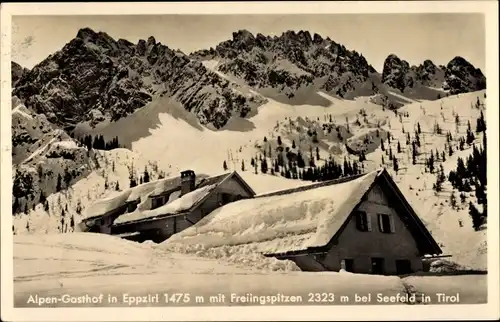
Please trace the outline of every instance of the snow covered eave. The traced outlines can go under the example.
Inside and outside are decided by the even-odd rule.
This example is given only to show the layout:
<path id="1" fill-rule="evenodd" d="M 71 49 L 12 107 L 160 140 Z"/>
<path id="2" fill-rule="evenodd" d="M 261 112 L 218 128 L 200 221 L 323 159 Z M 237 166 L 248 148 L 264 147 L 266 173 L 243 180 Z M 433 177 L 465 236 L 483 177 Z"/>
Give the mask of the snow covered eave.
<path id="1" fill-rule="evenodd" d="M 188 210 L 178 213 L 169 213 L 156 216 L 152 217 L 148 217 L 134 220 L 127 221 L 113 224 L 112 227 L 121 227 L 129 225 L 131 225 L 144 222 L 150 222 L 167 218 L 180 216 L 187 215 L 193 210 Z"/>
<path id="2" fill-rule="evenodd" d="M 324 246 L 320 247 L 309 247 L 301 250 L 297 250 L 285 252 L 277 253 L 263 253 L 263 256 L 270 257 L 275 257 L 279 259 L 283 259 L 291 257 L 305 256 L 309 255 L 326 254 L 329 250 Z"/>
<path id="3" fill-rule="evenodd" d="M 442 254 L 435 254 L 429 255 L 431 254 L 426 254 L 422 256 L 421 255 L 421 259 L 429 259 L 444 258 L 448 258 L 452 257 L 452 255 Z"/>

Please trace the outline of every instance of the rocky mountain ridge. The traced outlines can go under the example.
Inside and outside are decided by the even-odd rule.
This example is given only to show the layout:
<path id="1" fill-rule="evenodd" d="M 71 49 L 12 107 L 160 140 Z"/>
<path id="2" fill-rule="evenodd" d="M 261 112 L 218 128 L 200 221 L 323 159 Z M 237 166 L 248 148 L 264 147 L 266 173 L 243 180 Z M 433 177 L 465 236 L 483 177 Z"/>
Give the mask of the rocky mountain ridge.
<path id="1" fill-rule="evenodd" d="M 350 50 L 327 37 L 326 39 L 317 34 L 312 35 L 307 31 L 287 31 L 278 36 L 265 36 L 259 33 L 255 36 L 247 30 L 241 30 L 232 34 L 232 39 L 222 42 L 214 48 L 194 52 L 190 56 L 196 59 L 217 61 L 216 70 L 242 80 L 248 85 L 258 89 L 267 96 L 272 96 L 275 100 L 278 93 L 284 93 L 288 99 L 287 103 L 293 103 L 293 99 L 304 87 L 313 87 L 306 94 L 316 91 L 322 91 L 346 100 L 361 96 L 381 96 L 382 100 L 374 100 L 379 103 L 398 107 L 406 103 L 392 97 L 391 92 L 399 92 L 412 99 L 434 100 L 449 93 L 456 94 L 485 89 L 485 78 L 481 71 L 475 68 L 463 58 L 457 56 L 445 66 L 436 66 L 431 60 L 425 60 L 420 66 L 413 66 L 391 53 L 385 60 L 382 74 L 378 73 L 359 52 Z M 298 104 L 304 103 L 299 100 Z"/>
<path id="2" fill-rule="evenodd" d="M 85 121 L 96 124 L 104 120 L 116 121 L 149 103 L 157 96 L 168 96 L 179 102 L 187 110 L 195 114 L 201 123 L 220 129 L 234 116 L 244 117 L 271 98 L 293 104 L 330 105 L 329 101 L 319 96 L 318 91 L 344 99 L 353 99 L 360 96 L 375 96 L 374 103 L 396 107 L 408 102 L 392 96 L 393 91 L 400 92 L 412 99 L 436 99 L 448 93 L 455 94 L 485 89 L 485 78 L 481 71 L 460 57 L 456 57 L 445 66 L 436 66 L 429 59 L 419 66 L 411 66 L 405 61 L 392 54 L 386 58 L 382 74 L 376 71 L 361 54 L 318 34 L 311 35 L 308 31 L 287 31 L 278 36 L 254 35 L 245 29 L 234 32 L 231 39 L 220 43 L 215 47 L 188 55 L 157 42 L 154 37 L 139 40 L 136 45 L 124 39 L 115 40 L 106 33 L 84 28 L 79 30 L 75 38 L 30 70 L 12 62 L 13 93 L 30 109 L 37 113 L 43 113 L 50 122 L 71 130 L 77 124 Z M 203 63 L 208 60 L 214 60 L 218 63 L 212 70 Z"/>
<path id="3" fill-rule="evenodd" d="M 28 72 L 21 74 L 12 93 L 21 99 L 26 106 L 36 112 L 45 114 L 50 122 L 70 129 L 77 123 L 85 121 L 97 123 L 105 119 L 116 120 L 131 113 L 149 103 L 156 96 L 168 95 L 178 101 L 188 110 L 197 115 L 201 123 L 206 125 L 210 124 L 217 128 L 222 127 L 233 114 L 244 116 L 253 108 L 263 103 L 265 99 L 257 95 L 239 92 L 237 86 L 205 68 L 201 62 L 192 60 L 180 51 L 175 51 L 160 43 L 152 37 L 134 44 L 122 39 L 116 41 L 105 33 L 86 28 L 80 30 L 75 38 L 68 43 L 59 51 L 51 55 Z"/>
<path id="4" fill-rule="evenodd" d="M 486 80 L 480 69 L 477 69 L 462 57 L 458 56 L 454 58 L 445 66 L 437 66 L 430 60 L 426 60 L 421 64 L 417 66 L 411 65 L 406 61 L 391 53 L 385 60 L 383 68 L 381 81 L 391 87 L 397 89 L 403 93 L 407 90 L 414 88 L 417 84 L 433 88 L 440 88 L 446 91 L 451 95 L 482 90 L 486 88 Z"/>
<path id="5" fill-rule="evenodd" d="M 250 86 L 260 89 L 271 89 L 279 93 L 285 93 L 288 98 L 293 98 L 301 88 L 312 86 L 317 89 L 345 98 L 350 98 L 360 88 L 359 84 L 370 83 L 370 91 L 372 86 L 371 74 L 376 73 L 375 69 L 367 62 L 363 55 L 353 50 L 352 51 L 328 38 L 324 38 L 317 34 L 312 35 L 307 31 L 287 31 L 278 37 L 265 36 L 259 33 L 255 36 L 247 30 L 241 30 L 233 33 L 233 38 L 217 45 L 215 49 L 204 50 L 195 52 L 190 56 L 196 59 L 213 59 L 221 61 L 216 69 L 223 73 L 232 75 L 243 80 Z"/>

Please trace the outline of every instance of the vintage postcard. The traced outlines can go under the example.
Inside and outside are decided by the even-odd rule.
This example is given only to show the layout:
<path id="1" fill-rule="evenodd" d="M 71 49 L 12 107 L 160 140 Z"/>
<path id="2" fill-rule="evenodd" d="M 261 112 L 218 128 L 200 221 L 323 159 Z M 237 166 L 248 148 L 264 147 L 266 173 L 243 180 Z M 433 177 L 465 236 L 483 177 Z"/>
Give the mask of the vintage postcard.
<path id="1" fill-rule="evenodd" d="M 49 3 L 1 5 L 1 135 L 2 319 L 9 321 L 296 320 L 490 319 L 499 317 L 498 223 L 498 4 L 492 1 L 374 2 Z"/>

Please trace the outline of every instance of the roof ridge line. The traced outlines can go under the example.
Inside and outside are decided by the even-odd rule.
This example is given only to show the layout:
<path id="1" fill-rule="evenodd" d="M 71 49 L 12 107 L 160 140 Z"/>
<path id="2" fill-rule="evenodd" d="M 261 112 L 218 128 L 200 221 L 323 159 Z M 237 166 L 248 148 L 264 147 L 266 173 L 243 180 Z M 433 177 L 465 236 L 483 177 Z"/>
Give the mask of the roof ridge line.
<path id="1" fill-rule="evenodd" d="M 255 198 L 259 198 L 268 197 L 279 195 L 289 194 L 297 192 L 305 191 L 317 188 L 333 185 L 349 182 L 357 179 L 366 175 L 371 172 L 367 172 L 365 173 L 359 174 L 351 176 L 337 178 L 335 179 L 319 182 L 308 185 L 292 188 L 275 191 L 255 196 Z"/>

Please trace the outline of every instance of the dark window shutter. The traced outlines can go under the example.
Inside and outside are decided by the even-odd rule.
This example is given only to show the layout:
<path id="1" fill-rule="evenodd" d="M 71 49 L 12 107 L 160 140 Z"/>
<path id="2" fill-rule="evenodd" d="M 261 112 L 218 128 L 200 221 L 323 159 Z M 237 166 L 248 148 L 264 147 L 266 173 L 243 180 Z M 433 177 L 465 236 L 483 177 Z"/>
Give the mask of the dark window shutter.
<path id="1" fill-rule="evenodd" d="M 358 230 L 362 230 L 362 220 L 361 216 L 359 212 L 357 212 L 355 213 L 356 221 L 356 226 Z"/>
<path id="2" fill-rule="evenodd" d="M 367 215 L 364 211 L 356 211 L 355 215 L 356 217 L 356 221 L 357 229 L 361 231 L 368 231 Z"/>

